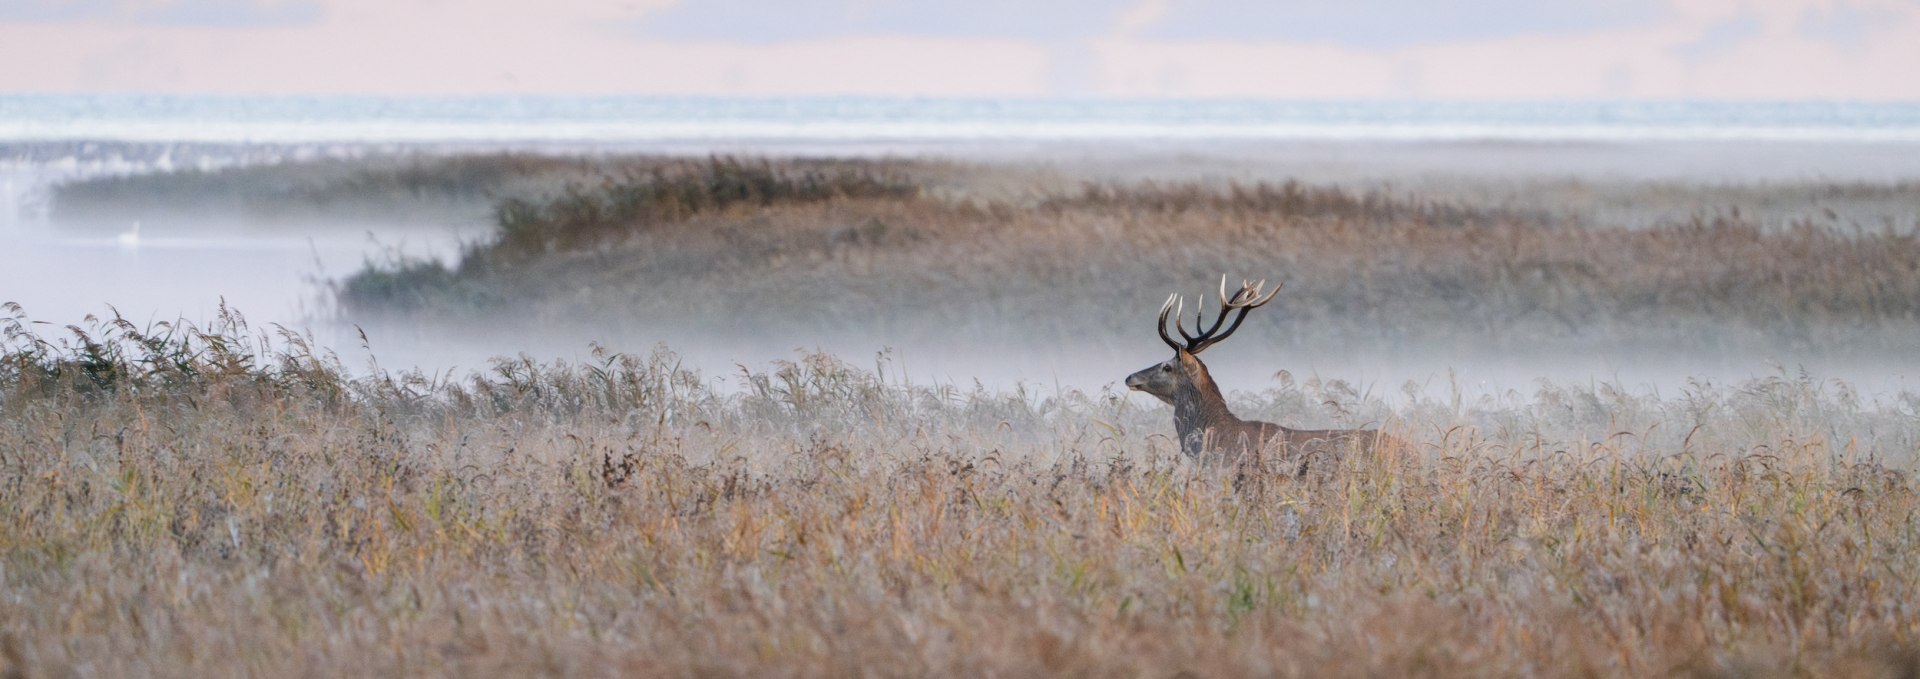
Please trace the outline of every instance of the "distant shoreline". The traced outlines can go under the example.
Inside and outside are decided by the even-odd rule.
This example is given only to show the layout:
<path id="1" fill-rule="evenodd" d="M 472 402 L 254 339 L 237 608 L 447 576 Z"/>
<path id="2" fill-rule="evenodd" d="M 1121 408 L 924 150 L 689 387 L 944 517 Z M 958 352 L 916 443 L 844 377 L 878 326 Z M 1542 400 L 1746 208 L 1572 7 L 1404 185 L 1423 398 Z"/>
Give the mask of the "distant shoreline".
<path id="1" fill-rule="evenodd" d="M 669 156 L 912 158 L 1049 166 L 1078 175 L 1125 180 L 1231 179 L 1235 180 L 1394 181 L 1439 177 L 1506 180 L 1565 179 L 1707 183 L 1752 182 L 1907 182 L 1920 180 L 1920 142 L 1690 140 L 1686 141 L 1399 140 L 1032 140 L 1028 141 L 763 139 L 654 142 L 624 141 L 356 141 L 315 143 L 81 140 L 0 141 L 0 168 L 71 170 L 86 175 L 197 168 L 204 169 L 327 158 L 346 159 L 385 155 L 437 155 L 508 152 L 564 156 L 645 154 Z"/>
<path id="2" fill-rule="evenodd" d="M 620 148 L 521 147 L 536 154 L 462 154 L 452 146 L 107 144 L 0 145 L 0 209 L 22 217 L 0 225 L 0 244 L 34 264 L 0 273 L 0 288 L 45 318 L 80 318 L 108 300 L 135 316 L 202 316 L 221 299 L 275 323 L 306 324 L 300 309 L 332 313 L 328 287 L 317 306 L 288 310 L 321 280 L 352 280 L 368 314 L 353 323 L 382 330 L 387 365 L 443 366 L 523 351 L 556 355 L 591 342 L 694 345 L 693 362 L 710 366 L 810 345 L 854 356 L 883 346 L 901 350 L 921 370 L 1006 380 L 1043 373 L 1064 384 L 1099 385 L 1139 339 L 1139 318 L 1104 311 L 1157 304 L 1166 293 L 1227 274 L 1285 277 L 1289 310 L 1263 334 L 1273 340 L 1221 359 L 1254 370 L 1291 365 L 1389 384 L 1457 369 L 1505 389 L 1533 380 L 1709 374 L 1734 380 L 1774 365 L 1800 366 L 1888 393 L 1909 385 L 1896 362 L 1913 349 L 1911 251 L 1920 158 L 1913 145 L 1310 143 L 1169 149 L 1059 144 L 864 158 L 838 146 L 812 160 L 762 147 L 711 151 L 739 161 L 623 154 Z M 673 205 L 712 205 L 734 185 L 788 185 L 737 176 L 769 166 L 785 173 L 866 167 L 851 185 L 909 186 L 879 197 L 737 203 L 686 213 Z M 549 251 L 537 241 L 498 267 L 462 264 L 506 230 L 499 208 L 516 197 L 519 232 L 538 234 L 577 226 L 608 235 Z M 747 324 L 690 329 L 682 300 L 733 289 L 735 312 L 704 316 Z M 1032 335 L 1074 339 L 1009 365 L 1004 357 L 1014 319 Z M 671 200 L 639 201 L 655 168 L 710 179 L 674 185 Z M 603 218 L 611 206 L 658 204 L 662 218 Z M 138 254 L 112 246 L 134 221 L 145 225 Z M 220 171 L 152 173 L 162 165 L 191 169 L 204 159 Z M 72 270 L 94 272 L 53 287 L 39 283 Z M 236 259 L 231 243 L 270 247 Z M 1648 373 L 1649 353 L 1674 363 Z"/>

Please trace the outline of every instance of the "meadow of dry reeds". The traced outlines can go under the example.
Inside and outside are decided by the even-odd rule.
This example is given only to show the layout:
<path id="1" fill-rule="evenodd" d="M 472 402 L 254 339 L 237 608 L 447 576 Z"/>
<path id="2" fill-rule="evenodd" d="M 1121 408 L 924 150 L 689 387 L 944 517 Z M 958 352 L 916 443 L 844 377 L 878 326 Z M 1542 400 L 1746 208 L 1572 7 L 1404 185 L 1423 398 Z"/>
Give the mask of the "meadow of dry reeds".
<path id="1" fill-rule="evenodd" d="M 496 207 L 497 236 L 470 246 L 459 263 L 417 262 L 367 268 L 342 282 L 337 294 L 345 317 L 362 323 L 390 317 L 453 328 L 526 324 L 546 330 L 585 323 L 646 336 L 664 326 L 719 335 L 827 328 L 854 335 L 902 340 L 1034 338 L 1085 343 L 1139 335 L 1142 318 L 1126 313 L 1229 271 L 1281 277 L 1287 288 L 1272 312 L 1253 317 L 1254 334 L 1285 346 L 1521 352 L 1611 350 L 1888 353 L 1920 350 L 1920 223 L 1865 224 L 1826 218 L 1819 200 L 1858 194 L 1876 201 L 1920 201 L 1920 187 L 1904 185 L 1782 189 L 1776 202 L 1804 199 L 1805 216 L 1783 220 L 1777 204 L 1760 220 L 1716 199 L 1746 194 L 1727 188 L 1694 188 L 1697 209 L 1682 217 L 1628 225 L 1595 221 L 1594 212 L 1564 213 L 1401 192 L 1297 183 L 1034 184 L 1025 193 L 979 190 L 996 169 L 893 161 L 673 161 L 545 198 L 504 200 Z"/>
<path id="2" fill-rule="evenodd" d="M 1871 401 L 1840 385 L 1790 375 L 1733 386 L 1699 385 L 1665 399 L 1602 385 L 1473 402 L 1421 394 L 1394 408 L 1333 383 L 1295 383 L 1235 398 L 1241 412 L 1270 418 L 1381 422 L 1418 444 L 1403 456 L 1346 458 L 1337 477 L 1303 480 L 1278 472 L 1235 490 L 1223 472 L 1183 462 L 1167 437 L 1166 411 L 1100 393 L 971 390 L 898 382 L 883 356 L 869 368 L 818 355 L 728 377 L 690 374 L 664 349 L 647 356 L 604 354 L 576 365 L 501 358 L 488 373 L 456 378 L 348 370 L 297 334 L 252 330 L 234 313 L 211 322 L 139 326 L 114 317 L 68 328 L 30 323 L 17 307 L 8 309 L 0 383 L 0 673 L 9 676 L 239 675 L 1016 676 L 1908 676 L 1920 661 L 1920 503 L 1911 476 L 1920 436 L 1920 400 Z"/>
<path id="3" fill-rule="evenodd" d="M 698 374 L 667 348 L 560 363 L 507 357 L 470 376 L 348 367 L 300 333 L 251 327 L 230 311 L 209 322 L 38 324 L 10 306 L 0 322 L 0 676 L 438 675 L 803 676 L 1911 676 L 1920 669 L 1920 395 L 1872 393 L 1791 371 L 1736 384 L 1695 381 L 1664 393 L 1599 382 L 1474 397 L 1446 387 L 1410 385 L 1391 400 L 1339 380 L 1282 376 L 1267 389 L 1230 395 L 1238 414 L 1303 427 L 1381 426 L 1412 442 L 1411 450 L 1348 457 L 1326 478 L 1257 469 L 1250 481 L 1181 458 L 1165 407 L 1115 392 L 909 383 L 889 359 L 800 354 L 769 369 Z M 469 245 L 457 265 L 407 261 L 368 269 L 338 285 L 344 319 L 394 318 L 444 330 L 499 325 L 548 332 L 571 323 L 691 328 L 715 337 L 827 326 L 876 337 L 1021 338 L 1058 343 L 1143 334 L 1146 316 L 1116 312 L 1233 271 L 1283 276 L 1288 289 L 1240 335 L 1305 345 L 1569 347 L 1906 351 L 1920 346 L 1920 241 L 1907 224 L 1858 225 L 1775 204 L 1763 219 L 1704 200 L 1738 189 L 1677 189 L 1661 201 L 1702 206 L 1679 217 L 1616 225 L 1585 211 L 1293 182 L 1009 185 L 1004 169 L 906 161 L 597 159 L 591 163 L 504 157 L 343 170 L 295 166 L 227 179 L 337 188 L 269 195 L 208 190 L 266 213 L 368 192 L 394 205 L 493 206 L 497 236 Z M 56 192 L 55 206 L 132 201 L 206 178 L 161 176 Z M 1838 186 L 1778 194 L 1909 201 L 1913 186 Z M 479 198 L 431 178 L 394 178 L 449 167 L 505 190 Z"/>
<path id="4" fill-rule="evenodd" d="M 895 159 L 681 159 L 643 156 L 431 155 L 426 154 L 97 178 L 56 187 L 50 200 L 55 219 L 75 223 L 133 215 L 192 220 L 253 219 L 268 228 L 278 220 L 490 222 L 494 233 L 468 245 L 457 263 L 405 260 L 376 263 L 341 280 L 335 291 L 342 320 L 365 324 L 396 320 L 436 332 L 591 329 L 585 336 L 707 336 L 823 329 L 886 342 L 1046 339 L 1101 344 L 1139 335 L 1140 318 L 1114 310 L 1143 308 L 1223 272 L 1276 278 L 1289 288 L 1248 332 L 1283 347 L 1498 352 L 1674 351 L 1883 356 L 1920 350 L 1920 187 L 1911 183 L 1707 184 L 1461 181 L 1424 191 L 1380 185 L 1318 185 L 1295 180 L 1090 182 L 1032 166 Z"/>

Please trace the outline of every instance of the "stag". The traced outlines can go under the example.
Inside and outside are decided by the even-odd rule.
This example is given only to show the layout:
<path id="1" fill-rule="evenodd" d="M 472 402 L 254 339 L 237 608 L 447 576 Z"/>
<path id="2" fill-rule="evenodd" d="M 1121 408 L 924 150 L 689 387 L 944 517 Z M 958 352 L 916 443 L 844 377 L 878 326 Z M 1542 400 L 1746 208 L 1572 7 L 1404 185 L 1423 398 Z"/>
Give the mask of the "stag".
<path id="1" fill-rule="evenodd" d="M 1336 461 L 1345 452 L 1356 449 L 1370 451 L 1395 439 L 1372 429 L 1299 430 L 1261 421 L 1242 420 L 1230 411 L 1218 385 L 1196 355 L 1229 337 L 1239 328 L 1249 312 L 1270 302 L 1282 287 L 1263 294 L 1265 282 L 1244 282 L 1238 291 L 1229 296 L 1223 276 L 1220 287 L 1220 311 L 1214 322 L 1196 335 L 1189 334 L 1180 319 L 1185 307 L 1178 294 L 1170 296 L 1159 312 L 1157 330 L 1162 340 L 1175 351 L 1173 358 L 1134 373 L 1125 380 L 1128 388 L 1150 394 L 1173 407 L 1176 432 L 1184 455 L 1201 462 L 1224 461 L 1258 464 L 1264 452 L 1276 452 L 1281 460 L 1299 461 L 1301 475 L 1315 459 Z M 1176 331 L 1185 342 L 1175 341 L 1166 331 L 1167 320 L 1172 314 Z M 1204 309 L 1196 311 L 1196 330 L 1202 328 Z"/>

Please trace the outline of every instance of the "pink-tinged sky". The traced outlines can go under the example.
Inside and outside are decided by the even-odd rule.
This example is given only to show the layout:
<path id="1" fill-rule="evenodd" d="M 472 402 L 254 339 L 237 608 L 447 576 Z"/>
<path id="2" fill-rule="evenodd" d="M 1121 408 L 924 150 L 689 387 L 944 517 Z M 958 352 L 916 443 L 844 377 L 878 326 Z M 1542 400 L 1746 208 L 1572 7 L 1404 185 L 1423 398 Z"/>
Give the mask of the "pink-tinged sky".
<path id="1" fill-rule="evenodd" d="M 1920 0 L 1271 0 L 1262 3 L 1221 0 L 896 0 L 0 0 L 0 92 L 123 92 L 271 94 L 533 94 L 1071 96 L 1486 99 L 1920 99 Z"/>

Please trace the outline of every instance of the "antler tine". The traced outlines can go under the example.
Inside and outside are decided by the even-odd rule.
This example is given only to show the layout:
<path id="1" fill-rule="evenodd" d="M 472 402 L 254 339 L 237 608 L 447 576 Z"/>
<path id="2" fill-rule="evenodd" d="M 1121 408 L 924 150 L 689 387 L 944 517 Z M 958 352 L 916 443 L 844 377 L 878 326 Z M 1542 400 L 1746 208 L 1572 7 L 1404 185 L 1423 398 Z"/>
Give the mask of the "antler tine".
<path id="1" fill-rule="evenodd" d="M 1226 292 L 1226 277 L 1223 273 L 1219 289 L 1221 309 L 1214 323 L 1196 336 L 1186 334 L 1182 327 L 1181 332 L 1182 336 L 1186 339 L 1190 348 L 1206 341 L 1218 332 L 1230 307 L 1230 299 Z M 1204 307 L 1196 308 L 1196 331 L 1204 324 Z M 1204 293 L 1196 298 L 1204 300 Z M 1238 298 L 1241 293 L 1235 293 L 1234 299 Z"/>
<path id="2" fill-rule="evenodd" d="M 1189 334 L 1185 329 L 1182 318 L 1184 311 L 1184 299 L 1181 298 L 1179 309 L 1174 315 L 1175 324 L 1177 333 L 1185 340 L 1187 347 L 1191 347 L 1196 340 L 1201 339 Z M 1198 328 L 1200 323 L 1200 315 L 1203 311 L 1203 301 L 1197 302 L 1196 317 L 1196 328 Z M 1179 297 L 1176 292 L 1176 297 Z"/>
<path id="3" fill-rule="evenodd" d="M 1181 318 L 1184 313 L 1176 314 L 1176 330 L 1190 347 L 1196 340 L 1204 338 L 1206 333 L 1202 332 L 1199 336 L 1189 335 L 1185 329 Z M 1196 313 L 1195 322 L 1197 331 L 1202 327 L 1204 314 L 1204 295 L 1196 296 Z M 1181 303 L 1183 312 L 1184 296 Z"/>
<path id="4" fill-rule="evenodd" d="M 1175 308 L 1178 297 L 1177 293 L 1169 296 L 1161 308 L 1156 326 L 1157 331 L 1163 341 L 1177 351 L 1183 348 L 1182 344 L 1174 341 L 1165 330 L 1165 324 L 1170 313 L 1175 314 L 1177 324 L 1178 317 Z"/>
<path id="5" fill-rule="evenodd" d="M 1172 294 L 1162 306 L 1156 328 L 1162 340 L 1177 351 L 1197 353 L 1231 335 L 1242 323 L 1248 312 L 1270 302 L 1283 286 L 1276 286 L 1272 292 L 1264 291 L 1265 279 L 1256 283 L 1244 280 L 1239 290 L 1228 296 L 1226 290 L 1226 279 L 1223 275 L 1219 288 L 1220 307 L 1215 321 L 1196 335 L 1188 332 L 1184 326 L 1184 299 L 1178 293 Z M 1184 343 L 1176 341 L 1166 332 L 1166 322 L 1171 314 L 1175 330 Z M 1204 324 L 1205 309 L 1203 304 L 1196 309 L 1196 331 Z M 1231 324 L 1227 324 L 1227 318 L 1230 314 L 1234 316 Z M 1223 333 L 1222 325 L 1227 325 Z"/>
<path id="6" fill-rule="evenodd" d="M 1266 293 L 1264 297 L 1260 296 L 1267 281 L 1263 279 L 1258 282 L 1251 282 L 1243 281 L 1242 287 L 1233 297 L 1232 301 L 1223 303 L 1224 307 L 1239 309 L 1250 309 L 1265 305 L 1272 300 L 1283 287 L 1284 283 L 1279 284 L 1271 291 Z"/>
<path id="7" fill-rule="evenodd" d="M 1224 294 L 1224 283 L 1221 314 L 1214 325 L 1196 341 L 1190 341 L 1187 350 L 1191 353 L 1196 353 L 1231 336 L 1243 322 L 1249 311 L 1269 303 L 1284 285 L 1277 286 L 1274 290 L 1261 296 L 1266 280 L 1257 283 L 1244 281 L 1241 288 L 1229 298 Z M 1216 335 L 1213 331 L 1217 330 L 1231 310 L 1238 310 L 1232 322 L 1224 331 Z"/>
<path id="8" fill-rule="evenodd" d="M 1262 306 L 1271 301 L 1284 286 L 1284 280 L 1276 285 L 1276 287 L 1264 298 L 1251 306 L 1255 307 Z M 1256 285 L 1256 290 L 1267 282 L 1263 279 L 1257 287 Z"/>

